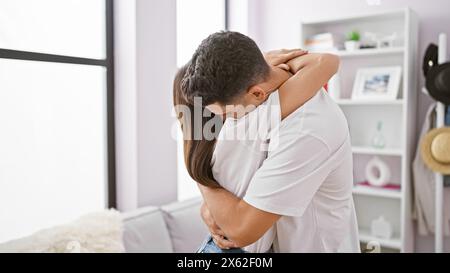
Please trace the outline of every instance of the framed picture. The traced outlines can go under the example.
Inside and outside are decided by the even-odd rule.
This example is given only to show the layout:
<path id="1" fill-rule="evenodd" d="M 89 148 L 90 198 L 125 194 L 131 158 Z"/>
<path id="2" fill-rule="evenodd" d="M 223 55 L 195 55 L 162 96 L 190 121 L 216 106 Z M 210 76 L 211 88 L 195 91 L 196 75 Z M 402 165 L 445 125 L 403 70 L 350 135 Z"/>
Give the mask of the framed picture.
<path id="1" fill-rule="evenodd" d="M 352 99 L 357 100 L 395 100 L 398 96 L 401 78 L 402 68 L 399 66 L 395 66 L 391 67 L 385 67 L 363 68 L 357 71 L 352 94 Z"/>

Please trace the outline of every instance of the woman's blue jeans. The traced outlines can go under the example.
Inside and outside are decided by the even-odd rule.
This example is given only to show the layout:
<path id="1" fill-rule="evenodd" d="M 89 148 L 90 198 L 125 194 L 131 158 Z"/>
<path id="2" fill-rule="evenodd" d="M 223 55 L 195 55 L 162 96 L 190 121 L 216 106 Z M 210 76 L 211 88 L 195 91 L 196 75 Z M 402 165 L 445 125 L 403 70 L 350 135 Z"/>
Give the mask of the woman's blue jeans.
<path id="1" fill-rule="evenodd" d="M 209 234 L 208 236 L 201 246 L 197 251 L 197 253 L 246 253 L 245 251 L 240 248 L 224 249 L 222 249 L 215 244 L 213 239 Z"/>

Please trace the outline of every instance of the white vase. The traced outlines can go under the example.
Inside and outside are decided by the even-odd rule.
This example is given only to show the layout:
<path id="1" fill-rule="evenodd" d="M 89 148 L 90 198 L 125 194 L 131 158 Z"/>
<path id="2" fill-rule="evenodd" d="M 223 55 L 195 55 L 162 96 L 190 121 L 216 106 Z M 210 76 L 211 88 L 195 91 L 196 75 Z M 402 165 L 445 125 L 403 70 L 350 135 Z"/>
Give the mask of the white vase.
<path id="1" fill-rule="evenodd" d="M 389 165 L 382 160 L 377 156 L 374 156 L 367 164 L 365 170 L 365 177 L 367 181 L 371 186 L 378 187 L 382 187 L 388 185 L 390 181 L 391 177 L 391 171 Z"/>
<path id="2" fill-rule="evenodd" d="M 393 231 L 392 230 L 392 225 L 386 220 L 385 220 L 384 216 L 380 216 L 379 218 L 372 221 L 371 226 L 371 235 L 377 238 L 386 239 L 390 239 L 392 236 Z"/>
<path id="3" fill-rule="evenodd" d="M 352 51 L 359 50 L 360 46 L 360 42 L 358 41 L 346 41 L 345 44 L 345 49 L 348 51 Z"/>

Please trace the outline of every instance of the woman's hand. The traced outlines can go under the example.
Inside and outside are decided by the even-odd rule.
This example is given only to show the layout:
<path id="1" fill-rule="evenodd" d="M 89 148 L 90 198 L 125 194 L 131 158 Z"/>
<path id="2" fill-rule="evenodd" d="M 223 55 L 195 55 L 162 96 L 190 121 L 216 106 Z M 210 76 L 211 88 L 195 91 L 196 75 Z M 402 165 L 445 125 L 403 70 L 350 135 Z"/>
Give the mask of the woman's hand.
<path id="1" fill-rule="evenodd" d="M 219 248 L 224 249 L 236 248 L 237 246 L 231 241 L 227 239 L 225 234 L 216 223 L 213 218 L 209 210 L 204 202 L 203 202 L 201 206 L 201 216 L 204 222 L 207 226 L 212 237 L 215 243 Z"/>
<path id="2" fill-rule="evenodd" d="M 293 59 L 299 57 L 308 53 L 308 51 L 300 49 L 282 49 L 278 50 L 275 50 L 267 52 L 263 55 L 267 63 L 272 66 L 280 68 L 289 72 L 290 68 L 290 66 L 286 64 Z"/>
<path id="3" fill-rule="evenodd" d="M 290 77 L 279 89 L 280 106 L 282 119 L 288 116 L 309 100 L 322 89 L 321 89 L 337 71 L 339 67 L 339 57 L 331 54 L 323 53 L 312 53 L 291 60 L 287 63 L 294 76 Z"/>

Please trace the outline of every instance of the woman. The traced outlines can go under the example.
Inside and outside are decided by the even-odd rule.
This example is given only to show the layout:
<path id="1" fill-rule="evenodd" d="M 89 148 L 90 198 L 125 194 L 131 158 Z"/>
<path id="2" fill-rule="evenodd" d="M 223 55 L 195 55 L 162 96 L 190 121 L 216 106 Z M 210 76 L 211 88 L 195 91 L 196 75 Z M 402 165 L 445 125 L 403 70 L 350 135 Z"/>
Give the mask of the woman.
<path id="1" fill-rule="evenodd" d="M 174 81 L 174 102 L 183 131 L 185 163 L 190 176 L 201 185 L 209 187 L 221 186 L 239 197 L 243 196 L 254 174 L 261 165 L 268 152 L 262 148 L 266 143 L 268 135 L 275 125 L 270 125 L 270 117 L 275 114 L 285 118 L 316 94 L 320 89 L 337 70 L 337 61 L 329 55 L 312 54 L 299 50 L 271 52 L 264 57 L 250 39 L 237 34 L 228 35 L 223 50 L 219 50 L 221 60 L 232 62 L 219 64 L 212 62 L 213 65 L 220 65 L 225 70 L 238 62 L 242 62 L 238 73 L 229 76 L 234 70 L 223 72 L 229 77 L 218 80 L 216 67 L 206 67 L 211 58 L 210 54 L 205 54 L 209 59 L 203 58 L 201 53 L 208 43 L 204 41 L 197 51 L 190 63 L 179 70 Z M 200 249 L 200 252 L 269 252 L 277 231 L 274 226 L 270 228 L 254 243 L 239 250 L 233 242 L 222 243 L 217 246 L 215 242 L 222 241 L 227 236 L 218 226 L 211 237 L 207 239 Z M 307 88 L 293 100 L 288 99 L 292 94 L 286 86 L 291 76 L 301 70 L 315 80 L 313 83 L 306 81 Z M 256 106 L 257 110 L 244 110 L 226 111 L 224 106 L 231 102 L 235 105 Z M 201 118 L 201 126 L 197 125 L 192 115 L 196 110 L 205 113 Z M 227 55 L 228 44 L 239 45 L 245 51 L 237 52 L 233 47 L 231 56 Z M 202 94 L 206 106 L 193 101 L 192 94 Z M 229 81 L 230 77 L 238 83 L 247 80 L 245 88 L 238 88 Z M 262 135 L 255 135 L 254 127 L 262 124 L 264 128 Z M 230 139 L 226 137 L 236 131 L 244 132 L 243 136 Z M 205 135 L 205 127 L 212 127 L 210 135 Z M 257 80 L 253 80 L 258 72 L 261 76 Z M 201 71 L 212 72 L 211 76 Z M 246 58 L 251 62 L 245 63 Z"/>

